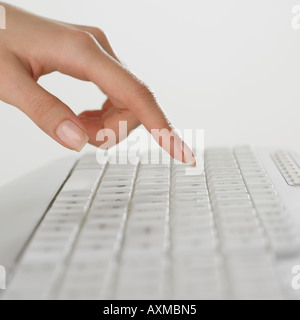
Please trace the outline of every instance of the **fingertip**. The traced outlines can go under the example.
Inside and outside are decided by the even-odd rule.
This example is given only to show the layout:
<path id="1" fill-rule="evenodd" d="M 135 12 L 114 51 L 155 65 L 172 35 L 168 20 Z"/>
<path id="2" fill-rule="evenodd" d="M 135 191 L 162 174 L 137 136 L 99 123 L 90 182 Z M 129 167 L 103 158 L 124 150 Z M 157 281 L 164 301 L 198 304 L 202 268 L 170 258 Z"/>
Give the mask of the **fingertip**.
<path id="1" fill-rule="evenodd" d="M 188 163 L 190 167 L 196 167 L 197 165 L 197 161 L 196 160 L 192 163 Z"/>
<path id="2" fill-rule="evenodd" d="M 184 162 L 188 164 L 192 167 L 196 167 L 197 163 L 196 159 L 194 154 L 188 145 L 183 141 L 184 147 Z"/>

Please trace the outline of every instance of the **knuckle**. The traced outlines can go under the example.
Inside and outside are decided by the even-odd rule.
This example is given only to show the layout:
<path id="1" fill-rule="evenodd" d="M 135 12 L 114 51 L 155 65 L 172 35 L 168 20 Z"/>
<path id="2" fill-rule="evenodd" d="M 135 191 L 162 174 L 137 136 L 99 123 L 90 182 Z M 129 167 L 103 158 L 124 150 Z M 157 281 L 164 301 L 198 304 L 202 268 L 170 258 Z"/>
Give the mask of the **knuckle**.
<path id="1" fill-rule="evenodd" d="M 72 30 L 71 33 L 71 37 L 73 45 L 78 48 L 80 49 L 84 48 L 88 48 L 95 47 L 95 43 L 94 36 L 90 33 L 85 31 L 77 30 Z"/>
<path id="2" fill-rule="evenodd" d="M 53 99 L 50 95 L 50 97 L 35 97 L 31 99 L 30 100 L 30 104 L 33 111 L 34 117 L 36 121 L 40 124 L 38 125 L 43 126 L 52 120 L 55 116 L 55 111 L 58 104 L 57 99 L 53 97 Z"/>
<path id="3" fill-rule="evenodd" d="M 98 38 L 100 42 L 103 41 L 108 41 L 108 39 L 105 33 L 102 29 L 95 27 L 90 27 L 90 33 L 94 35 L 97 40 Z"/>

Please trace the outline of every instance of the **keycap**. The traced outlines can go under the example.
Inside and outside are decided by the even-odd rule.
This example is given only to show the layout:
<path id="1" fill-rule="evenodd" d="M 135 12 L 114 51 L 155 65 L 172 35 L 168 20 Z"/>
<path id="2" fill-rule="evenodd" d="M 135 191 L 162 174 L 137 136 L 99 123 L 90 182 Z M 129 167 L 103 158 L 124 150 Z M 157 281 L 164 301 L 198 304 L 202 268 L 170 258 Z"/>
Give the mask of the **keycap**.
<path id="1" fill-rule="evenodd" d="M 74 172 L 64 186 L 61 192 L 63 193 L 68 192 L 90 191 L 94 189 L 95 188 L 98 181 L 96 176 L 99 176 L 99 170 L 80 170 L 75 172 Z"/>
<path id="2" fill-rule="evenodd" d="M 300 184 L 300 170 L 299 166 L 295 161 L 292 156 L 288 153 L 283 151 L 279 151 L 274 153 L 273 159 L 276 165 L 285 179 L 287 183 L 291 186 L 299 186 Z"/>

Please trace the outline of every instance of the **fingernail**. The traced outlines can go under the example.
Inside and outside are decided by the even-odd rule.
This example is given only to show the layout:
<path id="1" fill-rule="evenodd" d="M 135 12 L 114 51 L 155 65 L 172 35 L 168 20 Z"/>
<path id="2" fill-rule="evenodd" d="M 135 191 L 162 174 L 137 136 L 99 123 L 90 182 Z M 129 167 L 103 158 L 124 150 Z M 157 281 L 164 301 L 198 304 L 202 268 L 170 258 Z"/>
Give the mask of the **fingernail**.
<path id="1" fill-rule="evenodd" d="M 197 166 L 196 165 L 196 160 L 194 155 L 192 151 L 188 145 L 181 139 L 179 135 L 175 134 L 174 139 L 174 158 L 178 160 L 188 164 L 193 167 Z"/>
<path id="2" fill-rule="evenodd" d="M 197 166 L 196 165 L 196 160 L 194 155 L 192 151 L 188 145 L 184 142 L 183 143 L 183 148 L 184 158 L 184 162 L 188 164 L 193 167 Z"/>
<path id="3" fill-rule="evenodd" d="M 70 148 L 78 152 L 82 150 L 83 148 L 87 143 L 89 139 L 88 135 L 72 121 L 70 120 L 66 120 L 59 125 L 56 131 L 57 136 Z"/>

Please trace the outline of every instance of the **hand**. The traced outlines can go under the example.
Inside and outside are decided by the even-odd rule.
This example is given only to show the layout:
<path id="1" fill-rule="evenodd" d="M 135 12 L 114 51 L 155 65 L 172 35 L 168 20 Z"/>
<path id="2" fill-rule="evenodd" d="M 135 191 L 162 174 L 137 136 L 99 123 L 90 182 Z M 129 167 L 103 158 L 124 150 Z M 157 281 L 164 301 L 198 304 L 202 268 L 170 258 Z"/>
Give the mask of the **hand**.
<path id="1" fill-rule="evenodd" d="M 121 64 L 110 45 L 104 33 L 99 29 L 93 27 L 73 25 L 42 18 L 6 4 L 0 2 L 6 9 L 7 16 L 6 21 L 8 29 L 0 31 L 0 100 L 15 106 L 26 114 L 45 132 L 63 146 L 73 150 L 80 151 L 88 142 L 99 147 L 103 142 L 97 141 L 97 131 L 104 129 L 112 129 L 116 134 L 118 141 L 126 137 L 118 137 L 118 131 L 119 121 L 127 121 L 128 130 L 127 134 L 142 123 L 150 133 L 152 129 L 172 131 L 172 127 L 150 90 Z M 55 71 L 86 81 L 90 81 L 96 84 L 108 97 L 101 110 L 83 112 L 80 116 L 76 116 L 69 107 L 41 87 L 37 82 L 40 77 Z M 161 138 L 154 134 L 154 138 L 175 158 L 191 164 L 195 164 L 195 159 L 193 153 L 177 135 L 172 137 L 173 143 L 162 143 Z"/>

